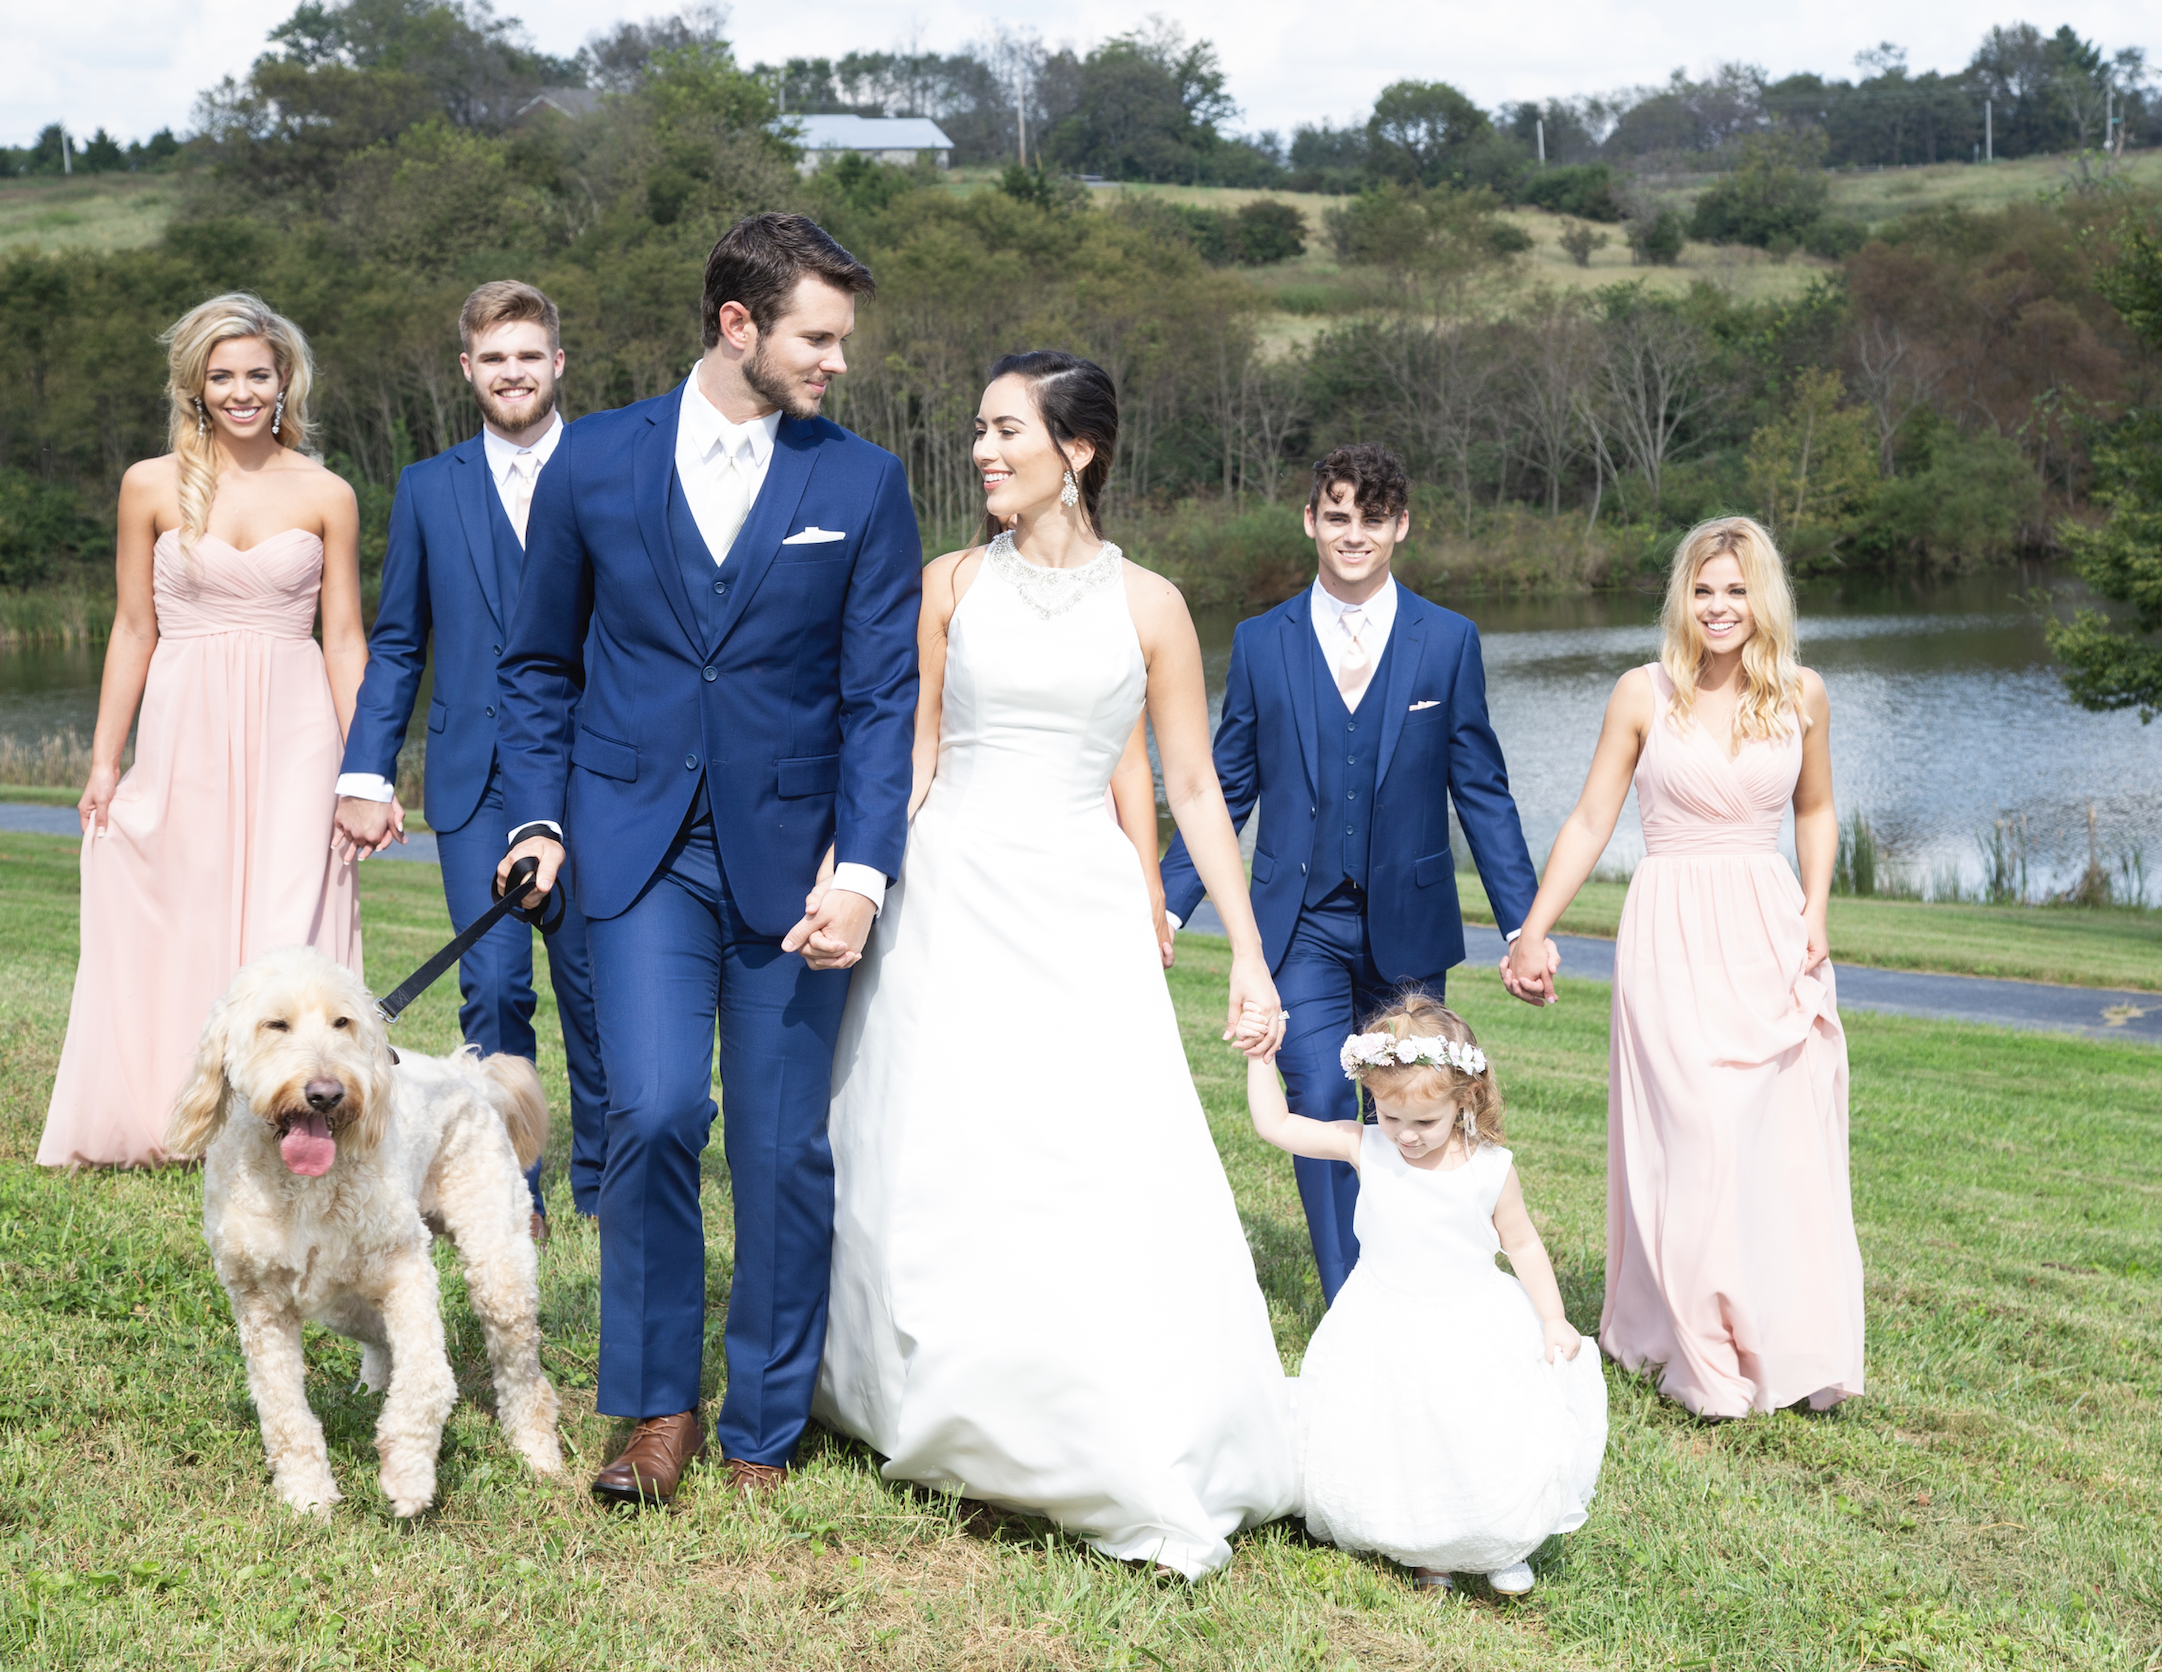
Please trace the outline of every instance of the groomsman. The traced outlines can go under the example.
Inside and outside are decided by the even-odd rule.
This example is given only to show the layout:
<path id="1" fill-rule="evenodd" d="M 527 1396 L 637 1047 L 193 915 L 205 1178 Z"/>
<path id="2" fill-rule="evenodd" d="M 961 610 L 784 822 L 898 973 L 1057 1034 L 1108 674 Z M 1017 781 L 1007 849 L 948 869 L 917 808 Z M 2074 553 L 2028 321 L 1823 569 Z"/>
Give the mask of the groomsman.
<path id="1" fill-rule="evenodd" d="M 1397 585 L 1390 572 L 1394 551 L 1408 533 L 1409 478 L 1397 457 L 1374 443 L 1338 448 L 1316 464 L 1304 526 L 1317 545 L 1318 573 L 1312 588 L 1236 629 L 1214 760 L 1234 826 L 1260 806 L 1250 899 L 1290 1024 L 1278 1061 L 1293 1109 L 1316 1119 L 1356 1119 L 1357 1098 L 1337 1059 L 1344 1038 L 1401 983 L 1416 981 L 1440 996 L 1448 969 L 1465 957 L 1448 822 L 1452 800 L 1498 922 L 1511 939 L 1529 911 L 1538 885 L 1488 714 L 1478 636 L 1470 621 Z M 1353 1225 L 1359 1179 L 1349 1164 L 1296 1158 L 1296 1174 L 1325 1299 L 1332 1301 L 1359 1256 Z M 1179 838 L 1162 862 L 1167 911 L 1174 929 L 1199 905 L 1205 891 Z"/>
<path id="2" fill-rule="evenodd" d="M 393 805 L 397 761 L 433 642 L 434 679 L 428 717 L 424 812 L 436 834 L 449 916 L 459 931 L 487 911 L 506 832 L 498 741 L 497 664 L 522 590 L 530 509 L 539 477 L 565 431 L 555 399 L 564 364 L 557 307 L 540 290 L 518 281 L 494 281 L 475 289 L 459 312 L 460 365 L 484 417 L 482 433 L 402 473 L 393 507 L 378 612 L 337 789 L 337 831 L 364 856 L 405 838 Z M 597 1213 L 604 1145 L 605 1082 L 597 1040 L 586 920 L 566 891 L 567 915 L 546 942 L 571 1088 L 573 1143 L 570 1184 L 577 1212 Z M 482 1050 L 535 1058 L 532 928 L 506 918 L 460 961 L 460 1024 L 464 1038 Z M 538 1161 L 528 1175 L 534 1238 L 547 1240 Z"/>

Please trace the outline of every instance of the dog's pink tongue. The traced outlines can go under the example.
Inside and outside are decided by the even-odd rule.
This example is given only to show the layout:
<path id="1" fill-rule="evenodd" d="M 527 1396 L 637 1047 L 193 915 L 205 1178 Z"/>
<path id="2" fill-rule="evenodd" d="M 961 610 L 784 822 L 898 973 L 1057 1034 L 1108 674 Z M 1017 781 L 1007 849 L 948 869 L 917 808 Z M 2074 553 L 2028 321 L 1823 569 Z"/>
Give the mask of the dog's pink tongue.
<path id="1" fill-rule="evenodd" d="M 336 1145 L 324 1113 L 312 1110 L 294 1116 L 280 1142 L 281 1157 L 291 1172 L 304 1177 L 320 1177 L 329 1170 L 335 1160 Z"/>

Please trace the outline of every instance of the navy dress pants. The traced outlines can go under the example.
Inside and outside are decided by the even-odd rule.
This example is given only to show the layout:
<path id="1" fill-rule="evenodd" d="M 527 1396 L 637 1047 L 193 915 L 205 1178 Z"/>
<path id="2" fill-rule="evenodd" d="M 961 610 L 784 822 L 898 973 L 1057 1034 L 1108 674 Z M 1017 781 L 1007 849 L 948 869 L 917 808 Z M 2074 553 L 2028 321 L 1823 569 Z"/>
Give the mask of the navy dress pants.
<path id="1" fill-rule="evenodd" d="M 834 1202 L 833 1167 L 827 1132 L 833 1056 L 851 979 L 849 971 L 816 971 L 743 922 L 730 894 L 710 819 L 682 831 L 656 878 L 625 913 L 590 923 L 601 1044 L 610 1099 L 601 1205 L 601 1324 L 597 1408 L 603 1414 L 639 1418 L 691 1411 L 700 1404 L 707 1290 L 699 1160 L 717 1109 L 711 1096 L 717 1023 L 725 1148 L 735 1205 L 734 1262 L 724 1339 L 728 1381 L 714 1436 L 724 1457 L 777 1465 L 789 1462 L 809 1414 L 826 1328 Z"/>
<path id="2" fill-rule="evenodd" d="M 1358 1087 L 1346 1077 L 1339 1062 L 1342 1043 L 1364 1017 L 1391 998 L 1397 983 L 1385 978 L 1373 962 L 1363 895 L 1347 884 L 1319 903 L 1303 907 L 1275 979 L 1280 999 L 1290 1016 L 1278 1061 L 1291 1111 L 1318 1120 L 1354 1120 L 1359 1116 Z M 1294 1168 L 1325 1300 L 1331 1304 L 1360 1256 L 1354 1226 L 1359 1174 L 1349 1163 L 1296 1157 Z M 1436 978 L 1425 985 L 1439 998 L 1443 983 Z"/>
<path id="3" fill-rule="evenodd" d="M 550 976 L 557 1003 L 571 1095 L 572 1145 L 570 1176 L 576 1212 L 596 1213 L 601 1179 L 606 1093 L 596 1027 L 587 922 L 568 890 L 566 916 L 546 943 Z M 536 931 L 525 922 L 506 916 L 459 963 L 462 1038 L 489 1054 L 501 1052 L 537 1060 L 532 942 Z M 447 904 L 454 929 L 461 932 L 493 904 L 493 878 L 503 855 L 506 833 L 499 774 L 493 774 L 477 811 L 458 831 L 438 833 L 437 842 Z M 535 1211 L 545 1212 L 540 1186 L 541 1162 L 537 1160 L 526 1176 Z"/>

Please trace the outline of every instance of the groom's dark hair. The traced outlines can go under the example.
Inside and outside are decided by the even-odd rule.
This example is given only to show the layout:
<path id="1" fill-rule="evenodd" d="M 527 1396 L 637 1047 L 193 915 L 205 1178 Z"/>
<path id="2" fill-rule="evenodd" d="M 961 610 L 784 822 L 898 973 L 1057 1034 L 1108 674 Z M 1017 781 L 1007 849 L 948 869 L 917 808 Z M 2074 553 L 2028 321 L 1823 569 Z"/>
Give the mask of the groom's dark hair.
<path id="1" fill-rule="evenodd" d="M 762 335 L 782 317 L 802 277 L 814 276 L 853 296 L 870 296 L 876 288 L 870 271 L 813 221 L 801 215 L 768 212 L 739 219 L 717 242 L 705 263 L 702 308 L 702 341 L 708 350 L 719 342 L 718 311 L 732 300 L 743 306 Z"/>
<path id="2" fill-rule="evenodd" d="M 1309 509 L 1318 511 L 1323 501 L 1339 485 L 1349 485 L 1355 507 L 1366 517 L 1394 518 L 1408 509 L 1410 487 L 1408 474 L 1400 458 L 1378 443 L 1360 443 L 1339 447 L 1314 464 Z"/>

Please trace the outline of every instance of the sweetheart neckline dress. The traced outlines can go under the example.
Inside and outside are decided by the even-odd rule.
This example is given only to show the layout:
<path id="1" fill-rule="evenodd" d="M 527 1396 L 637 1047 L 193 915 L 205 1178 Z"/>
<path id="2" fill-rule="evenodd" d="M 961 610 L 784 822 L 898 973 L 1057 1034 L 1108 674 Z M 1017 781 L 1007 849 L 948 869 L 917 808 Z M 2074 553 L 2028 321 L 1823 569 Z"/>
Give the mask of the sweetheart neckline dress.
<path id="1" fill-rule="evenodd" d="M 950 621 L 937 772 L 851 991 L 835 1063 L 830 1132 L 837 1190 L 831 1310 L 814 1414 L 884 1457 L 883 1474 L 1047 1517 L 1114 1557 L 1158 1561 L 1193 1578 L 1229 1559 L 1229 1535 L 1290 1511 L 1296 1494 L 1285 1379 L 1244 1232 L 1184 1055 L 1137 855 L 1105 811 L 1104 792 L 1145 701 L 1146 673 L 1115 546 L 1071 571 L 1032 566 L 998 542 Z"/>
<path id="2" fill-rule="evenodd" d="M 81 949 L 66 1038 L 36 1159 L 44 1165 L 154 1165 L 165 1161 L 164 1133 L 211 1007 L 243 964 L 276 947 L 308 943 L 358 973 L 362 947 L 353 867 L 331 851 L 332 824 L 342 739 L 321 651 L 312 635 L 324 560 L 319 536 L 293 528 L 242 550 L 207 533 L 188 556 L 171 530 L 153 548 L 153 594 L 159 633 L 138 713 L 135 762 L 119 783 L 103 833 L 84 836 L 81 847 Z"/>
<path id="3" fill-rule="evenodd" d="M 1601 1344 L 1626 1368 L 1658 1367 L 1661 1391 L 1703 1416 L 1733 1417 L 1808 1400 L 1820 1409 L 1863 1390 L 1863 1274 L 1850 1203 L 1848 1059 L 1831 964 L 1806 972 L 1805 895 L 1777 843 L 1803 759 L 1799 730 L 1728 753 L 1697 724 L 1680 731 L 1666 714 L 1674 687 L 1657 664 L 1648 669 L 1661 708 L 1634 775 L 1647 851 L 1629 886 L 1616 941 L 1610 1056 L 1608 1252 Z"/>

